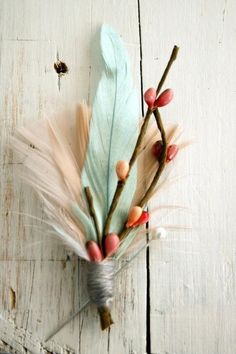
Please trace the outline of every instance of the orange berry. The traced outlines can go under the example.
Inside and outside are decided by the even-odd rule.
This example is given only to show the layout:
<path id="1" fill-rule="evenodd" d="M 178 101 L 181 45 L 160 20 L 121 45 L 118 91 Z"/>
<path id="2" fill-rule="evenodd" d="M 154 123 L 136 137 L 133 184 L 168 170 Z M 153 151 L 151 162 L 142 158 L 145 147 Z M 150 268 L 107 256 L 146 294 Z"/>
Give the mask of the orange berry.
<path id="1" fill-rule="evenodd" d="M 126 227 L 130 227 L 131 226 L 139 219 L 142 214 L 142 208 L 138 206 L 135 206 L 131 208 L 128 215 L 128 220 L 126 224 Z"/>
<path id="2" fill-rule="evenodd" d="M 123 181 L 127 178 L 129 171 L 129 163 L 127 161 L 121 160 L 117 162 L 116 167 L 116 173 L 119 180 Z"/>
<path id="3" fill-rule="evenodd" d="M 143 211 L 141 216 L 140 217 L 132 226 L 133 227 L 139 226 L 140 225 L 145 224 L 149 221 L 149 217 L 150 217 L 149 213 L 145 211 Z"/>

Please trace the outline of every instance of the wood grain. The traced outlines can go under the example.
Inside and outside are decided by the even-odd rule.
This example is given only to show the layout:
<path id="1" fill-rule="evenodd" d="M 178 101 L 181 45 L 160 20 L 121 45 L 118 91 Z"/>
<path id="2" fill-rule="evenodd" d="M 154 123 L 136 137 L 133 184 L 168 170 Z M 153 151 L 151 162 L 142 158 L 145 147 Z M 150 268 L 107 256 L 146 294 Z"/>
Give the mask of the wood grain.
<path id="1" fill-rule="evenodd" d="M 167 238 L 153 244 L 150 251 L 151 337 L 151 353 L 186 354 L 216 353 L 234 354 L 236 346 L 236 335 L 235 269 L 236 264 L 235 249 L 236 224 L 235 215 L 236 200 L 235 187 L 235 125 L 236 107 L 235 103 L 236 71 L 235 63 L 236 41 L 235 23 L 236 5 L 235 1 L 155 1 L 149 6 L 150 2 L 143 0 L 141 4 L 141 21 L 143 36 L 143 72 L 144 88 L 156 83 L 152 79 L 159 76 L 174 43 L 180 46 L 179 55 L 166 86 L 174 88 L 175 96 L 172 104 L 162 110 L 164 119 L 168 121 L 180 122 L 184 127 L 185 135 L 194 138 L 193 145 L 177 157 L 174 167 L 173 176 L 183 177 L 159 195 L 153 203 L 153 207 L 163 204 L 178 204 L 189 207 L 191 212 L 172 212 L 168 214 L 155 214 L 160 225 L 183 225 L 191 227 L 191 231 L 175 230 L 169 233 Z"/>
<path id="2" fill-rule="evenodd" d="M 236 248 L 235 236 L 236 232 L 235 158 L 236 74 L 235 58 L 236 48 L 235 0 L 206 1 L 202 0 L 187 1 L 109 0 L 56 0 L 0 0 L 0 255 L 0 349 L 15 353 L 72 353 L 91 354 L 95 353 L 130 354 L 234 354 L 236 346 L 235 254 Z M 157 212 L 151 224 L 162 226 L 168 225 L 187 226 L 192 230 L 172 229 L 166 239 L 153 242 L 148 255 L 144 252 L 117 278 L 113 314 L 116 323 L 110 332 L 100 333 L 98 316 L 94 307 L 88 307 L 49 342 L 45 343 L 44 338 L 60 323 L 78 308 L 86 300 L 84 266 L 59 242 L 46 234 L 42 207 L 30 188 L 21 183 L 16 172 L 22 168 L 22 161 L 17 160 L 8 149 L 9 138 L 17 127 L 65 109 L 69 117 L 75 113 L 75 104 L 84 98 L 92 102 L 94 79 L 96 75 L 91 57 L 91 40 L 102 22 L 110 24 L 121 34 L 129 52 L 135 84 L 138 90 L 156 86 L 174 44 L 180 45 L 180 53 L 165 86 L 174 88 L 175 96 L 173 103 L 161 112 L 167 122 L 179 122 L 184 126 L 185 136 L 195 138 L 195 143 L 187 150 L 180 154 L 174 163 L 173 177 L 178 177 L 177 182 L 161 192 L 149 207 L 175 204 L 189 206 L 191 211 Z M 59 79 L 53 67 L 58 58 L 66 63 L 70 71 Z"/>
<path id="3" fill-rule="evenodd" d="M 71 255 L 59 241 L 49 238 L 45 231 L 42 207 L 30 189 L 20 182 L 16 174 L 18 169 L 22 168 L 22 161 L 17 161 L 7 147 L 8 142 L 16 127 L 49 114 L 55 114 L 61 107 L 68 112 L 68 120 L 75 110 L 75 104 L 84 98 L 91 101 L 91 89 L 94 75 L 91 57 L 91 40 L 101 23 L 108 22 L 121 34 L 129 52 L 136 88 L 140 87 L 138 18 L 136 1 L 121 2 L 99 1 L 52 1 L 46 2 L 25 0 L 19 1 L 1 1 L 0 47 L 1 59 L 0 67 L 1 79 L 0 113 L 1 121 L 1 152 L 0 156 L 1 168 L 1 241 L 0 256 L 1 263 L 0 272 L 1 295 L 0 299 L 0 336 L 3 348 L 9 347 L 12 352 L 22 353 L 29 352 L 84 353 L 114 353 L 118 350 L 126 353 L 145 352 L 145 317 L 146 309 L 145 254 L 141 255 L 117 280 L 113 316 L 116 323 L 111 331 L 102 333 L 99 327 L 99 320 L 95 307 L 89 307 L 48 343 L 44 343 L 44 338 L 59 324 L 78 308 L 85 300 L 83 272 L 83 265 L 79 264 L 75 256 Z M 54 69 L 54 62 L 58 59 L 64 61 L 69 69 L 69 73 L 59 79 Z M 127 11 L 121 18 L 117 13 L 122 13 L 126 7 Z M 143 286 L 139 287 L 140 276 L 143 281 Z M 130 22 L 130 12 L 134 17 Z M 32 219 L 29 215 L 33 215 L 38 219 Z M 142 333 L 137 339 L 137 333 Z M 14 305 L 12 298 L 14 292 Z"/>

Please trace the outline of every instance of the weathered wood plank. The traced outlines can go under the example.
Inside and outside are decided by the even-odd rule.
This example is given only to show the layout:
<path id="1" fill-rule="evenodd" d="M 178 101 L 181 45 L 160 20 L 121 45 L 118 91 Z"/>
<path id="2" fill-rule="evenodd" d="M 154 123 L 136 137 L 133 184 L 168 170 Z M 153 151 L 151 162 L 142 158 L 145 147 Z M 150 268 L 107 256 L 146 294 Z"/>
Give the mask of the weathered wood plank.
<path id="1" fill-rule="evenodd" d="M 236 1 L 154 1 L 150 7 L 150 2 L 141 0 L 143 44 L 144 87 L 155 85 L 157 79 L 160 75 L 173 45 L 180 45 L 179 57 L 165 87 L 171 86 L 175 92 L 174 103 L 163 110 L 163 116 L 169 121 L 175 121 L 183 123 L 186 135 L 195 138 L 195 144 L 187 151 L 180 155 L 176 162 L 174 175 L 182 176 L 187 175 L 157 197 L 153 205 L 166 204 L 176 204 L 190 206 L 192 214 L 175 212 L 158 222 L 162 224 L 188 225 L 192 227 L 192 231 L 169 233 L 168 238 L 152 245 L 150 253 L 151 295 L 151 352 L 156 354 L 173 353 L 189 354 L 214 353 L 234 354 L 236 348 L 235 295 L 235 232 L 236 228 L 235 213 L 235 144 L 235 118 L 236 114 L 235 95 L 236 79 L 235 70 L 236 38 L 236 25 L 234 20 L 236 13 Z"/>
<path id="2" fill-rule="evenodd" d="M 113 316 L 116 323 L 110 332 L 101 333 L 97 314 L 94 308 L 90 307 L 62 330 L 46 345 L 43 340 L 56 326 L 83 303 L 85 296 L 78 288 L 78 283 L 84 283 L 82 268 L 61 243 L 54 239 L 49 238 L 45 231 L 42 207 L 31 190 L 18 180 L 16 170 L 22 168 L 21 161 L 16 160 L 7 147 L 9 139 L 16 127 L 51 113 L 60 107 L 68 109 L 68 115 L 73 114 L 76 102 L 83 98 L 91 99 L 91 90 L 93 70 L 90 49 L 91 38 L 101 23 L 110 23 L 122 36 L 127 46 L 131 59 L 131 63 L 137 89 L 140 89 L 138 20 L 137 1 L 78 1 L 74 0 L 45 2 L 28 0 L 20 2 L 16 0 L 5 1 L 0 0 L 0 78 L 1 82 L 0 103 L 0 164 L 2 172 L 0 178 L 1 245 L 0 250 L 0 288 L 2 289 L 0 299 L 0 337 L 3 348 L 18 353 L 47 353 L 52 351 L 58 353 L 144 353 L 146 337 L 146 277 L 145 254 L 141 254 L 117 280 Z M 61 78 L 59 86 L 57 74 L 52 66 L 58 57 L 68 65 L 69 73 Z M 32 219 L 29 215 L 34 215 L 38 219 Z"/>

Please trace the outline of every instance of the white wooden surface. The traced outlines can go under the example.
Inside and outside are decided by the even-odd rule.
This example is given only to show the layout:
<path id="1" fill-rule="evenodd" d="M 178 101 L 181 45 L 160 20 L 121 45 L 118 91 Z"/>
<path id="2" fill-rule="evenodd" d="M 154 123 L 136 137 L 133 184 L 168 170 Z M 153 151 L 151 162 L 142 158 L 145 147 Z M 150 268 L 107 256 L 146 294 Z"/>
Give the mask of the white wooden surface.
<path id="1" fill-rule="evenodd" d="M 98 0 L 94 1 L 70 0 L 0 0 L 0 231 L 0 348 L 17 353 L 72 353 L 91 354 L 96 353 L 129 354 L 234 354 L 236 349 L 236 315 L 235 280 L 236 252 L 235 184 L 236 52 L 236 2 L 232 0 L 205 1 L 171 0 L 162 1 L 150 0 Z M 142 77 L 144 88 L 156 85 L 173 45 L 178 44 L 181 48 L 180 55 L 167 82 L 176 92 L 174 103 L 162 112 L 166 120 L 182 122 L 186 135 L 195 138 L 195 144 L 180 156 L 176 163 L 174 175 L 182 177 L 153 202 L 153 206 L 164 204 L 179 204 L 191 207 L 191 213 L 175 212 L 158 218 L 160 225 L 189 225 L 191 230 L 170 232 L 166 239 L 153 243 L 150 249 L 150 264 L 147 264 L 145 251 L 117 280 L 116 295 L 113 312 L 116 323 L 110 332 L 101 333 L 98 324 L 98 317 L 94 308 L 88 308 L 48 343 L 44 343 L 45 336 L 85 300 L 77 284 L 82 282 L 82 265 L 58 242 L 44 234 L 42 209 L 31 190 L 19 182 L 15 172 L 22 162 L 14 160 L 7 148 L 8 139 L 16 127 L 55 110 L 61 103 L 73 111 L 76 102 L 84 98 L 89 99 L 93 69 L 91 64 L 90 41 L 98 26 L 104 22 L 109 23 L 120 33 L 129 51 L 136 86 L 140 93 L 140 44 L 142 48 Z M 60 79 L 60 91 L 57 74 L 52 67 L 58 56 L 69 66 L 69 73 Z M 146 314 L 147 292 L 147 276 L 150 272 L 150 316 Z M 37 220 L 33 220 L 27 214 L 36 215 Z"/>

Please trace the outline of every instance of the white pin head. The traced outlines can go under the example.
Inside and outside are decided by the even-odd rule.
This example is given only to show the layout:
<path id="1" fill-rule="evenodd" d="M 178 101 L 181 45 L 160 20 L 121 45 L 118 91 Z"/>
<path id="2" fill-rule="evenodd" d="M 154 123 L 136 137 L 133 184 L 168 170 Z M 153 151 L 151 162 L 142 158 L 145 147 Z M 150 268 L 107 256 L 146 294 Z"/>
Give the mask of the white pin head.
<path id="1" fill-rule="evenodd" d="M 157 229 L 157 237 L 161 239 L 165 239 L 167 236 L 167 232 L 165 228 L 161 227 Z"/>

